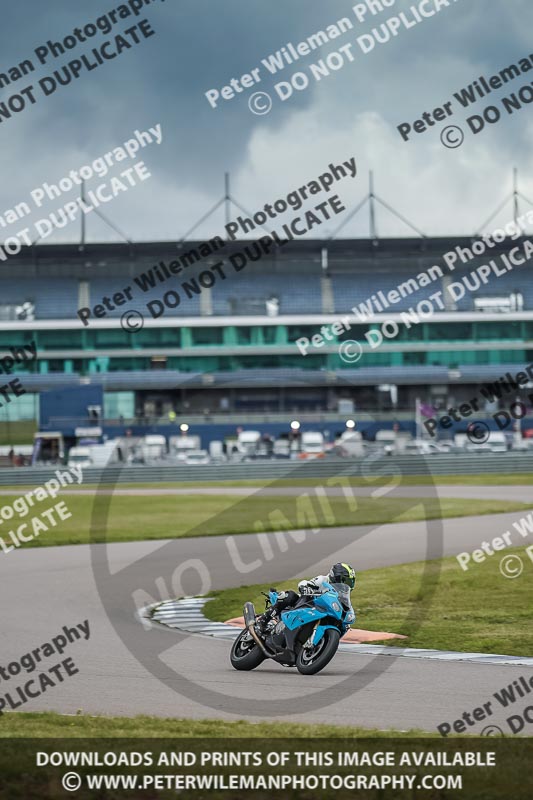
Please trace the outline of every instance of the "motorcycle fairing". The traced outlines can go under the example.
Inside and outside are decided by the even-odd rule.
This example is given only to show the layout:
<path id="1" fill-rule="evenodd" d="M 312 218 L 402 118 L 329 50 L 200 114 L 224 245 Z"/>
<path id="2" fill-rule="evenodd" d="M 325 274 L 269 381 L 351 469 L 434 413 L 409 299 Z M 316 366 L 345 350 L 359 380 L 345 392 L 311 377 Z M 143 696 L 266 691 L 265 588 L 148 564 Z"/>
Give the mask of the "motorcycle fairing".
<path id="1" fill-rule="evenodd" d="M 327 613 L 314 607 L 308 606 L 292 610 L 282 612 L 281 619 L 289 630 L 294 630 L 309 622 L 316 621 L 326 616 Z"/>

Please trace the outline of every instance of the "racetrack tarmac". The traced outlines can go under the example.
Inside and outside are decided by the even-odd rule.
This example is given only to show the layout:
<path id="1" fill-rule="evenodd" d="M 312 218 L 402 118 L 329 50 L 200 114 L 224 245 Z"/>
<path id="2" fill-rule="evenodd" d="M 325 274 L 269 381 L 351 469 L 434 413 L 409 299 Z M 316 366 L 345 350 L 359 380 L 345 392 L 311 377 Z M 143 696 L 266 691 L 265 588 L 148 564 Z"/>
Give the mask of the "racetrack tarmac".
<path id="1" fill-rule="evenodd" d="M 63 657 L 71 656 L 81 672 L 17 710 L 48 710 L 122 715 L 149 714 L 176 717 L 239 719 L 271 719 L 406 729 L 416 727 L 431 731 L 492 699 L 494 715 L 467 730 L 477 734 L 489 723 L 505 727 L 505 718 L 516 711 L 500 708 L 491 695 L 521 675 L 531 675 L 527 668 L 454 662 L 450 663 L 339 653 L 323 674 L 307 678 L 268 661 L 251 674 L 233 671 L 228 661 L 230 643 L 197 635 L 183 637 L 170 629 L 144 628 L 132 610 L 131 593 L 142 586 L 158 600 L 173 596 L 170 576 L 174 568 L 191 558 L 205 563 L 213 589 L 270 580 L 274 582 L 322 571 L 333 560 L 350 560 L 361 573 L 366 569 L 419 560 L 439 548 L 439 523 L 418 522 L 360 529 L 349 527 L 322 530 L 260 565 L 258 569 L 245 573 L 237 571 L 226 536 L 103 545 L 83 545 L 13 551 L 0 557 L 0 596 L 3 602 L 0 641 L 0 665 L 5 665 L 58 634 L 63 625 L 72 626 L 88 618 L 91 628 L 91 639 L 70 644 Z M 506 514 L 443 520 L 442 555 L 469 550 L 509 529 L 519 514 Z M 241 562 L 248 565 L 258 558 L 258 537 L 254 534 L 235 537 Z M 197 594 L 199 577 L 194 572 L 182 575 L 185 594 Z M 157 671 L 157 652 L 172 671 L 164 684 L 150 672 Z M 94 568 L 105 588 L 105 609 L 96 586 Z M 108 556 L 112 577 L 104 582 L 99 575 Z M 137 646 L 140 660 L 132 655 L 117 633 Z M 491 498 L 507 492 L 512 487 L 490 487 Z M 0 693 L 8 691 L 8 682 L 2 682 Z M 533 733 L 533 726 L 526 726 L 524 733 Z M 259 700 L 262 706 L 261 714 L 255 711 Z M 49 658 L 49 666 L 60 659 Z"/>

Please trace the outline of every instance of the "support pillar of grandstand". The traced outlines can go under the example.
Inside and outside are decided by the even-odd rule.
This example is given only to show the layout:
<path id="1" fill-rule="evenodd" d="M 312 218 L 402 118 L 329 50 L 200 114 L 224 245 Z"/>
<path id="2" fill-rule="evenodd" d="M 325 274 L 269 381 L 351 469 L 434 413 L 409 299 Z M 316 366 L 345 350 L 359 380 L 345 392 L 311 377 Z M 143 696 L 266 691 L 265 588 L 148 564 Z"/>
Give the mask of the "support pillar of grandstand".
<path id="1" fill-rule="evenodd" d="M 212 291 L 211 287 L 203 289 L 200 294 L 199 298 L 200 306 L 200 312 L 201 316 L 210 316 L 213 314 L 212 295 Z"/>
<path id="2" fill-rule="evenodd" d="M 89 281 L 85 280 L 80 280 L 78 284 L 78 308 L 86 308 L 90 306 L 90 286 Z"/>
<path id="3" fill-rule="evenodd" d="M 453 276 L 449 275 L 445 275 L 442 279 L 442 295 L 446 311 L 457 311 L 457 304 L 453 298 L 452 293 L 448 290 L 448 286 L 453 282 Z"/>
<path id="4" fill-rule="evenodd" d="M 331 278 L 328 276 L 322 276 L 321 281 L 321 306 L 323 314 L 335 314 L 335 305 L 334 296 Z"/>

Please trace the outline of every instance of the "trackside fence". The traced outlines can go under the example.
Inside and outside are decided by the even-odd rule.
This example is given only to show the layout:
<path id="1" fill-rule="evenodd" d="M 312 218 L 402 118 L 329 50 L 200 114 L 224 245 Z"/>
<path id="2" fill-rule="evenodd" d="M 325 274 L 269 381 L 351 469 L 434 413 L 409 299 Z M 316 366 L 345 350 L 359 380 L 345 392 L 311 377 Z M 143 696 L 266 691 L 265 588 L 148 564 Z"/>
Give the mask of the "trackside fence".
<path id="1" fill-rule="evenodd" d="M 83 470 L 83 484 L 116 483 L 155 483 L 256 480 L 273 480 L 286 477 L 296 480 L 300 478 L 326 478 L 338 475 L 358 475 L 361 461 L 357 459 L 329 459 L 323 460 L 313 460 L 305 462 L 290 461 L 189 466 L 191 465 L 109 467 L 105 469 L 87 468 Z M 533 453 L 490 453 L 461 455 L 451 454 L 428 456 L 423 462 L 420 456 L 395 456 L 372 459 L 371 475 L 398 473 L 408 476 L 427 475 L 463 475 L 499 473 L 533 473 Z M 0 486 L 39 485 L 54 476 L 57 469 L 67 470 L 63 467 L 32 467 L 0 469 Z"/>

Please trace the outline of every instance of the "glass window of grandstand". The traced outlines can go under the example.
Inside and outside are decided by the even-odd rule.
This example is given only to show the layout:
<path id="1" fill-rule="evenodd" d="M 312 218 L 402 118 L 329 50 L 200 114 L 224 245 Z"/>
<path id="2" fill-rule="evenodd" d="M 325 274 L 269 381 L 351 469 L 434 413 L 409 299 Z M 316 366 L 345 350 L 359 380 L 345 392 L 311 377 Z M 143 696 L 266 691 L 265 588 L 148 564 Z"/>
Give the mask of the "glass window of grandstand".
<path id="1" fill-rule="evenodd" d="M 47 363 L 49 372 L 62 373 L 65 371 L 65 362 L 60 359 L 48 359 Z"/>
<path id="2" fill-rule="evenodd" d="M 366 367 L 387 367 L 399 364 L 401 357 L 401 353 L 388 353 L 368 352 L 364 354 L 364 365 Z M 352 368 L 350 364 L 346 365 L 343 361 L 343 367 Z M 363 361 L 362 359 L 361 359 L 360 365 Z M 356 364 L 356 368 L 360 366 Z"/>
<path id="3" fill-rule="evenodd" d="M 26 420 L 33 420 L 37 419 L 39 411 L 39 395 L 27 393 L 25 395 L 18 397 L 16 402 L 0 408 L 0 423 L 6 423 L 7 425 L 11 422 Z"/>
<path id="4" fill-rule="evenodd" d="M 492 351 L 475 351 L 468 350 L 458 353 L 448 353 L 448 363 L 455 361 L 459 362 L 459 365 L 487 365 L 491 363 L 497 363 L 499 360 L 498 356 Z"/>
<path id="5" fill-rule="evenodd" d="M 249 390 L 241 391 L 235 394 L 234 401 L 235 410 L 243 412 L 275 412 L 281 409 L 282 403 L 282 396 L 278 391 L 265 389 L 255 390 L 251 389 Z M 290 398 L 290 407 L 299 407 L 299 404 Z"/>
<path id="6" fill-rule="evenodd" d="M 424 324 L 416 324 L 413 317 L 406 316 L 406 325 L 403 322 L 399 323 L 399 334 L 394 338 L 398 341 L 408 342 L 411 341 L 425 341 L 427 337 L 427 332 Z"/>
<path id="7" fill-rule="evenodd" d="M 89 331 L 87 342 L 89 347 L 92 343 L 96 349 L 101 349 L 107 347 L 123 347 L 128 344 L 130 334 L 118 327 L 113 328 Z"/>
<path id="8" fill-rule="evenodd" d="M 336 338 L 340 341 L 349 340 L 357 340 L 363 342 L 364 340 L 365 334 L 368 330 L 368 326 L 362 325 L 352 325 L 349 329 L 345 330 Z"/>
<path id="9" fill-rule="evenodd" d="M 428 354 L 427 363 L 428 366 L 439 366 L 451 369 L 459 369 L 464 366 L 488 365 L 499 361 L 495 356 L 494 352 L 490 350 L 481 351 L 465 350 L 459 351 L 432 351 Z"/>
<path id="10" fill-rule="evenodd" d="M 428 341 L 470 341 L 473 337 L 473 328 L 472 323 L 431 323 L 426 326 Z"/>
<path id="11" fill-rule="evenodd" d="M 223 345 L 223 339 L 224 327 L 215 327 L 213 328 L 191 328 L 193 345 L 198 346 Z"/>
<path id="12" fill-rule="evenodd" d="M 266 326 L 262 328 L 263 340 L 264 344 L 277 344 L 277 330 L 276 326 L 272 325 L 273 326 Z"/>
<path id="13" fill-rule="evenodd" d="M 107 370 L 111 372 L 116 371 L 146 370 L 150 369 L 150 359 L 140 357 L 138 358 L 110 358 L 108 363 Z"/>
<path id="14" fill-rule="evenodd" d="M 527 355 L 525 349 L 518 349 L 492 350 L 489 351 L 489 359 L 488 363 L 495 364 L 504 364 L 508 363 L 523 364 L 528 361 Z"/>
<path id="15" fill-rule="evenodd" d="M 248 327 L 242 327 L 240 326 L 235 329 L 236 333 L 236 345 L 247 345 L 252 344 L 252 328 Z"/>
<path id="16" fill-rule="evenodd" d="M 39 331 L 38 335 L 39 347 L 46 350 L 82 349 L 83 345 L 83 330 L 63 330 Z"/>
<path id="17" fill-rule="evenodd" d="M 317 333 L 316 327 L 307 325 L 297 326 L 299 325 L 292 325 L 288 327 L 288 340 L 293 343 L 296 339 L 306 337 L 310 339 L 313 335 Z"/>
<path id="18" fill-rule="evenodd" d="M 422 352 L 407 352 L 403 354 L 402 362 L 404 366 L 421 366 L 426 365 L 428 360 L 427 358 L 428 354 L 424 351 Z"/>
<path id="19" fill-rule="evenodd" d="M 128 419 L 132 419 L 135 415 L 135 392 L 113 392 L 104 394 L 104 417 L 108 420 L 117 420 L 121 418 Z"/>
<path id="20" fill-rule="evenodd" d="M 167 358 L 163 356 L 155 356 L 151 358 L 150 366 L 151 370 L 165 370 L 167 367 Z"/>
<path id="21" fill-rule="evenodd" d="M 0 331 L 0 349 L 8 349 L 15 346 L 22 346 L 28 343 L 32 339 L 36 339 L 34 334 L 29 335 L 26 331 L 7 330 L 5 331 Z"/>
<path id="22" fill-rule="evenodd" d="M 504 322 L 477 322 L 475 325 L 475 339 L 480 340 L 488 340 L 492 341 L 499 340 L 510 340 L 514 339 L 518 340 L 522 339 L 521 322 L 506 321 Z"/>
<path id="23" fill-rule="evenodd" d="M 177 348 L 181 346 L 181 333 L 180 328 L 166 327 L 164 328 L 146 328 L 134 334 L 134 344 L 138 347 L 156 347 L 160 346 Z"/>

